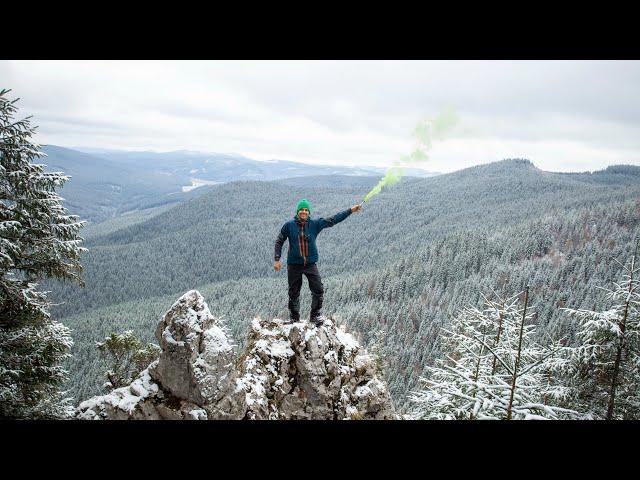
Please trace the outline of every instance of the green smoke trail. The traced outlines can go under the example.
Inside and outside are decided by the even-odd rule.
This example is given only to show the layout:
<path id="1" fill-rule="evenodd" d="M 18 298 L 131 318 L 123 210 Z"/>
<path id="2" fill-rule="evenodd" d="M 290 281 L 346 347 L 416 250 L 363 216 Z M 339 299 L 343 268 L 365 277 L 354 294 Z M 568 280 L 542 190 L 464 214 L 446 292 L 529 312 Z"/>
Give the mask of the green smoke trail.
<path id="1" fill-rule="evenodd" d="M 401 158 L 402 163 L 424 162 L 430 158 L 427 152 L 432 148 L 433 140 L 444 140 L 445 136 L 458 124 L 458 117 L 452 109 L 446 109 L 438 114 L 434 119 L 427 119 L 419 123 L 414 130 L 413 135 L 417 141 L 417 145 L 414 151 L 410 154 Z M 398 162 L 395 162 L 393 166 L 389 168 L 382 179 L 372 189 L 364 198 L 363 203 L 368 201 L 379 193 L 383 188 L 399 182 L 403 174 L 403 170 Z"/>
<path id="2" fill-rule="evenodd" d="M 418 145 L 412 154 L 402 158 L 402 162 L 422 162 L 429 159 L 428 151 L 432 148 L 433 140 L 444 140 L 445 136 L 458 124 L 458 117 L 452 109 L 446 109 L 440 113 L 433 119 L 427 119 L 420 122 L 414 130 L 413 135 L 416 138 Z"/>
<path id="3" fill-rule="evenodd" d="M 399 182 L 402 176 L 403 172 L 402 168 L 396 163 L 392 167 L 388 169 L 384 176 L 372 189 L 364 198 L 363 203 L 368 201 L 382 190 L 383 187 L 389 186 Z"/>

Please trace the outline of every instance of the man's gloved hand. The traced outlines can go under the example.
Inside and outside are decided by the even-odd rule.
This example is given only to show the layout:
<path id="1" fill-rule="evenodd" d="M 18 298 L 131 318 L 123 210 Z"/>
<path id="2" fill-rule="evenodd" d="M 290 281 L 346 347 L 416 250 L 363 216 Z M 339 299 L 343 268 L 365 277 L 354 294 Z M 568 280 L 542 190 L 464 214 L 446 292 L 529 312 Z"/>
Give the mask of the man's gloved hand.
<path id="1" fill-rule="evenodd" d="M 360 204 L 357 204 L 351 207 L 351 212 L 354 213 L 360 211 L 362 207 Z"/>
<path id="2" fill-rule="evenodd" d="M 279 272 L 282 265 L 280 260 L 274 262 L 274 270 L 277 272 Z"/>

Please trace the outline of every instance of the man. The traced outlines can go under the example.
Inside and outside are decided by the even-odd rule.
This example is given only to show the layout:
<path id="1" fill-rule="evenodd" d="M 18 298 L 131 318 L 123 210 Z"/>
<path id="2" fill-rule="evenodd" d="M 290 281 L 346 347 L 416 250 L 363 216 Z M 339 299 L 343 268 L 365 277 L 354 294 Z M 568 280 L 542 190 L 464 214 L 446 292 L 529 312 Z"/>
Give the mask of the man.
<path id="1" fill-rule="evenodd" d="M 362 205 L 356 205 L 329 218 L 310 219 L 311 205 L 308 200 L 302 199 L 297 204 L 295 217 L 283 225 L 275 243 L 275 259 L 274 268 L 277 273 L 281 268 L 280 258 L 283 244 L 285 240 L 289 239 L 289 249 L 287 258 L 289 307 L 290 315 L 289 322 L 296 322 L 300 320 L 299 307 L 299 296 L 302 284 L 302 274 L 307 277 L 312 296 L 310 321 L 317 326 L 321 326 L 324 320 L 320 314 L 324 290 L 320 275 L 316 265 L 318 258 L 318 252 L 316 246 L 316 236 L 325 228 L 331 227 L 342 221 L 351 214 L 360 210 Z"/>

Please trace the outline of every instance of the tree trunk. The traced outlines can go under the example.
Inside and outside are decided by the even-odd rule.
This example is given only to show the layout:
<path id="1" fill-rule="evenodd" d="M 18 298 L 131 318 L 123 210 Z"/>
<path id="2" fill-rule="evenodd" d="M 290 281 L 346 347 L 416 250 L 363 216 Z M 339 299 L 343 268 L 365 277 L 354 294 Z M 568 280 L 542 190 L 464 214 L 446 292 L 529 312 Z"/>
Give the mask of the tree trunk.
<path id="1" fill-rule="evenodd" d="M 498 331 L 495 339 L 494 346 L 496 348 L 499 342 L 502 330 L 503 317 L 504 311 L 504 302 L 503 300 L 502 306 L 502 310 L 500 311 L 499 320 Z M 491 374 L 494 375 L 496 371 L 497 361 L 497 357 L 494 355 L 493 357 L 492 370 Z"/>
<path id="2" fill-rule="evenodd" d="M 628 315 L 633 284 L 633 275 L 634 271 L 637 247 L 632 258 L 629 283 L 629 289 L 622 320 L 620 324 L 621 336 L 617 349 L 609 396 L 609 400 L 606 417 L 607 420 L 612 420 L 615 406 L 616 384 L 620 369 L 622 354 L 624 346 L 626 322 Z"/>
<path id="3" fill-rule="evenodd" d="M 503 283 L 502 290 L 500 298 L 501 302 L 501 308 L 499 316 L 499 320 L 498 329 L 494 344 L 494 348 L 497 347 L 501 335 L 502 329 L 503 320 L 505 303 L 505 296 L 504 298 L 505 293 L 506 279 Z M 491 375 L 493 376 L 496 371 L 497 362 L 497 358 L 494 354 Z"/>
<path id="4" fill-rule="evenodd" d="M 483 333 L 482 342 L 483 342 L 481 346 L 480 352 L 478 356 L 478 359 L 474 376 L 474 382 L 476 382 L 477 383 L 479 375 L 479 371 L 482 358 L 482 356 L 484 349 L 484 344 L 486 333 Z M 469 420 L 473 420 L 473 407 L 470 413 Z M 477 394 L 477 388 L 475 389 L 473 398 L 475 399 Z"/>
<path id="5" fill-rule="evenodd" d="M 528 302 L 529 286 L 527 285 L 525 292 L 525 298 L 523 314 L 519 334 L 519 340 L 518 347 L 514 369 L 512 379 L 511 389 L 510 393 L 510 397 L 507 409 L 507 420 L 511 420 L 512 414 L 512 408 L 514 395 L 516 388 L 516 384 L 518 373 L 518 369 L 519 365 L 522 346 L 523 330 Z"/>

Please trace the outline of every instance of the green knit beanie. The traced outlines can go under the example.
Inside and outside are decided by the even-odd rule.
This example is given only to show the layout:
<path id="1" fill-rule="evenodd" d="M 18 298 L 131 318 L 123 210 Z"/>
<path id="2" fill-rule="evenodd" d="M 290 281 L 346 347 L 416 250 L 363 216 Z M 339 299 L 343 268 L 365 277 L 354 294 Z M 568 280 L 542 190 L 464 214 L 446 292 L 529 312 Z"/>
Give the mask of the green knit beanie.
<path id="1" fill-rule="evenodd" d="M 308 212 L 311 213 L 311 206 L 310 202 L 306 199 L 301 199 L 297 204 L 296 210 L 296 214 L 298 213 L 300 209 L 305 208 L 306 208 L 310 211 Z"/>

